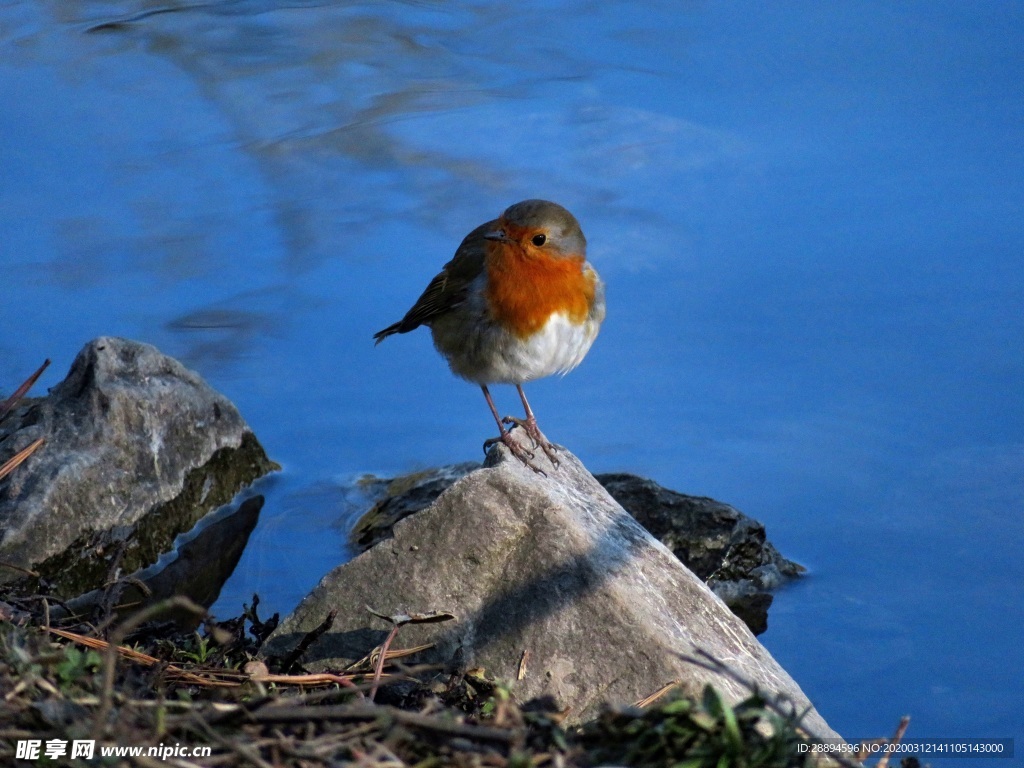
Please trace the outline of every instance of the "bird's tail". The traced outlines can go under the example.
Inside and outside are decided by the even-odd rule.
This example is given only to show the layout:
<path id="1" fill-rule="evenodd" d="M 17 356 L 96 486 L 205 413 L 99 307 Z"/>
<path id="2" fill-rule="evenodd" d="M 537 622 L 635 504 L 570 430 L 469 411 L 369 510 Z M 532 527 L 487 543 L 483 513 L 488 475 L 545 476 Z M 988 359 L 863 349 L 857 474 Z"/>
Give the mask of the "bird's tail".
<path id="1" fill-rule="evenodd" d="M 391 335 L 399 333 L 402 322 L 401 320 L 374 334 L 375 346 L 380 344 L 384 339 Z"/>

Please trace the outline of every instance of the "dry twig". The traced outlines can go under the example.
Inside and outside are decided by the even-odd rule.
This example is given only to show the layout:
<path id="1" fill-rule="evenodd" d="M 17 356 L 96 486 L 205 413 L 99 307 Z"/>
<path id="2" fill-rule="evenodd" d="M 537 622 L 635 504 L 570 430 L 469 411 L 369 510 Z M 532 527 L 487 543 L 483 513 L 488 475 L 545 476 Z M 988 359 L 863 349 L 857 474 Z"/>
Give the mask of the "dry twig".
<path id="1" fill-rule="evenodd" d="M 13 456 L 0 467 L 0 480 L 9 474 L 27 459 L 45 442 L 44 438 L 38 438 Z"/>
<path id="2" fill-rule="evenodd" d="M 332 609 L 321 623 L 311 631 L 307 632 L 296 646 L 282 662 L 282 668 L 285 673 L 290 672 L 307 649 L 318 639 L 330 629 L 337 615 L 337 609 Z"/>
<path id="3" fill-rule="evenodd" d="M 656 691 L 648 696 L 636 702 L 634 705 L 639 708 L 646 708 L 680 685 L 681 680 L 675 680 L 666 684 Z"/>
<path id="4" fill-rule="evenodd" d="M 50 364 L 50 359 L 46 359 L 37 371 L 33 374 L 20 386 L 15 391 L 7 400 L 0 404 L 0 420 L 2 420 L 14 407 L 21 398 L 27 393 Z"/>
<path id="5" fill-rule="evenodd" d="M 903 716 L 893 736 L 888 742 L 889 745 L 894 746 L 900 743 L 909 725 L 910 720 L 910 716 Z M 877 764 L 876 768 L 887 768 L 891 751 L 886 751 Z"/>

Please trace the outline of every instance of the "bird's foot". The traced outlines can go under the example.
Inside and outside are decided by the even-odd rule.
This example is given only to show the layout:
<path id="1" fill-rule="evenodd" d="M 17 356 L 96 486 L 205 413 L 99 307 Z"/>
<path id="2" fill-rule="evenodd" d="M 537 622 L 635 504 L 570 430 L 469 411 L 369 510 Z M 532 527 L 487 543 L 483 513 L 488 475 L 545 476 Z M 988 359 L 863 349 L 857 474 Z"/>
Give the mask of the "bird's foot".
<path id="1" fill-rule="evenodd" d="M 550 461 L 556 469 L 559 465 L 559 461 L 555 453 L 556 447 L 543 435 L 538 426 L 535 417 L 531 416 L 525 419 L 512 416 L 506 416 L 501 420 L 506 424 L 513 424 L 521 427 L 532 440 L 534 447 L 541 447 Z"/>
<path id="2" fill-rule="evenodd" d="M 484 442 L 483 447 L 485 454 L 496 444 L 500 443 L 506 446 L 513 455 L 525 465 L 537 473 L 546 476 L 545 472 L 534 464 L 532 460 L 535 458 L 535 454 L 522 445 L 507 431 L 503 431 L 499 437 L 491 438 Z"/>

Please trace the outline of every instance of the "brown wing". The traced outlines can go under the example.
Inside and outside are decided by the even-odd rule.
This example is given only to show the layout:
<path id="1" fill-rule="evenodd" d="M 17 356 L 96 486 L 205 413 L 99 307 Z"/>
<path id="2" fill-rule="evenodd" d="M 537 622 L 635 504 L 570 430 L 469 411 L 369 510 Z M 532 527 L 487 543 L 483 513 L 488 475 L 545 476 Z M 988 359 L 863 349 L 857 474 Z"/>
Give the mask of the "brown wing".
<path id="1" fill-rule="evenodd" d="M 464 302 L 470 285 L 483 272 L 486 240 L 482 236 L 497 227 L 497 220 L 479 226 L 464 238 L 452 259 L 429 284 L 420 297 L 401 320 L 376 333 L 374 339 L 377 344 L 390 335 L 409 332 L 452 310 Z"/>

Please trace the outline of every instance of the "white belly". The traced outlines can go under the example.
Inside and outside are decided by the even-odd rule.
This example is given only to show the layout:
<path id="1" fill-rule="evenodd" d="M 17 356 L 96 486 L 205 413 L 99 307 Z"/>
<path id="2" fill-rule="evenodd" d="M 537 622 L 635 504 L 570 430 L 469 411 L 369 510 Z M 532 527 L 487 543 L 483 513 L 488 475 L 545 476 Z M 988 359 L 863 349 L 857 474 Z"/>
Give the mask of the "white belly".
<path id="1" fill-rule="evenodd" d="M 552 316 L 538 332 L 523 340 L 490 324 L 480 324 L 476 333 L 466 334 L 462 328 L 455 332 L 443 322 L 436 322 L 432 329 L 436 347 L 447 359 L 452 370 L 456 375 L 479 384 L 503 383 L 520 384 L 555 374 L 564 374 L 578 366 L 588 352 L 598 333 L 600 322 L 595 318 L 587 319 L 583 324 L 575 325 L 562 313 Z"/>

